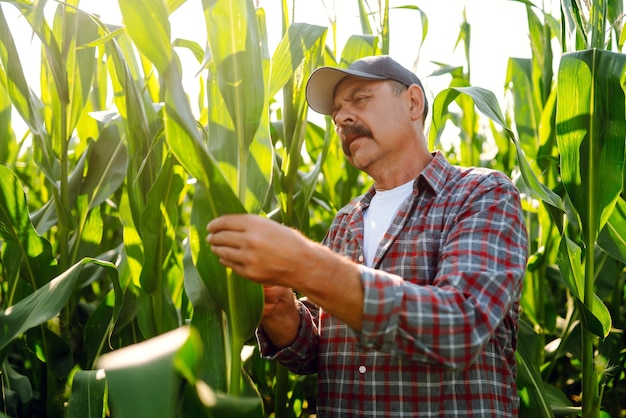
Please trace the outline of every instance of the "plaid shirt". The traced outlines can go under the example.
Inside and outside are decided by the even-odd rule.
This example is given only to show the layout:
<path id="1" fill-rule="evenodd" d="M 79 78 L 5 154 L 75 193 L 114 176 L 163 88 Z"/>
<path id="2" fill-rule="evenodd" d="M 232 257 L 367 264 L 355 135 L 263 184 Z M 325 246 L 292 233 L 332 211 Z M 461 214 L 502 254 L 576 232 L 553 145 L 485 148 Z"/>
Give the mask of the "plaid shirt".
<path id="1" fill-rule="evenodd" d="M 289 347 L 276 352 L 260 328 L 257 334 L 263 356 L 277 360 L 296 373 L 318 373 L 318 417 L 517 417 L 519 400 L 515 383 L 518 307 L 527 254 L 527 239 L 518 192 L 509 179 L 501 173 L 479 168 L 461 168 L 450 165 L 443 155 L 436 152 L 432 161 L 415 181 L 412 195 L 403 203 L 391 226 L 381 241 L 374 260 L 374 268 L 360 267 L 364 294 L 364 320 L 362 332 L 357 332 L 308 302 L 301 302 L 302 325 L 296 341 Z M 362 265 L 363 215 L 374 193 L 374 189 L 354 200 L 338 213 L 324 241 L 331 248 Z"/>

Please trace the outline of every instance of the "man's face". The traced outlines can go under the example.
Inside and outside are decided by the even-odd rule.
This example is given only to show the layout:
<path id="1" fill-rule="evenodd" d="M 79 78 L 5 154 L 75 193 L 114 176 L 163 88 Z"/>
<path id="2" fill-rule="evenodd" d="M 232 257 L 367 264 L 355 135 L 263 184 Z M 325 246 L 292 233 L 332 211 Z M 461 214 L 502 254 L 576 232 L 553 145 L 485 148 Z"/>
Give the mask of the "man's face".
<path id="1" fill-rule="evenodd" d="M 411 140 L 412 122 L 409 111 L 411 104 L 410 95 L 405 91 L 399 93 L 394 90 L 397 84 L 384 80 L 380 81 L 346 77 L 336 88 L 334 98 L 334 109 L 331 116 L 335 124 L 344 152 L 351 163 L 356 167 L 366 172 L 376 179 L 376 171 L 384 169 L 385 165 L 390 168 L 398 161 L 397 157 L 403 152 L 406 141 Z"/>

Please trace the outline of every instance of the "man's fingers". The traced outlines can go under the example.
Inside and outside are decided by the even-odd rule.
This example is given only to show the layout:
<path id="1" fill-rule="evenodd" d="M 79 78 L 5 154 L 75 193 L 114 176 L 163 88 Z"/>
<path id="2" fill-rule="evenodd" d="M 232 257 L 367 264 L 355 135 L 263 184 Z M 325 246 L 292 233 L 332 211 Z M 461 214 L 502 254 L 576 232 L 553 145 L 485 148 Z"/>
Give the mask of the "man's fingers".
<path id="1" fill-rule="evenodd" d="M 215 246 L 222 246 L 227 247 L 240 248 L 240 244 L 242 240 L 240 232 L 228 230 L 223 230 L 221 231 L 213 232 L 206 236 L 206 240 L 210 245 Z"/>
<path id="2" fill-rule="evenodd" d="M 209 233 L 213 233 L 228 230 L 240 231 L 244 231 L 246 226 L 249 222 L 249 214 L 230 214 L 228 215 L 224 215 L 214 219 L 208 223 L 206 228 Z"/>

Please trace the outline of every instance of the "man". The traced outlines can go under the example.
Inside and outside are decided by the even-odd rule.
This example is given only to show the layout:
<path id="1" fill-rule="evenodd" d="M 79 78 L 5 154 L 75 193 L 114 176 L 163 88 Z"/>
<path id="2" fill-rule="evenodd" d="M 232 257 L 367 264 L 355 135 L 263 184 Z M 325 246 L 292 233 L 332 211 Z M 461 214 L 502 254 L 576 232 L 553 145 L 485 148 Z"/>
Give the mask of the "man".
<path id="1" fill-rule="evenodd" d="M 312 73 L 307 86 L 307 100 L 312 109 L 332 117 L 348 161 L 371 176 L 375 184 L 366 194 L 354 200 L 338 212 L 322 245 L 312 242 L 294 230 L 255 215 L 230 215 L 214 219 L 207 227 L 209 244 L 222 263 L 248 279 L 264 284 L 266 304 L 258 334 L 262 355 L 275 359 L 297 373 L 318 373 L 318 417 L 515 417 L 518 411 L 515 356 L 519 297 L 527 256 L 527 240 L 518 192 L 507 177 L 493 170 L 452 167 L 440 152 L 429 153 L 424 135 L 427 101 L 419 78 L 386 55 L 359 59 L 347 69 L 323 67 Z M 306 301 L 295 300 L 291 288 L 308 297 Z"/>

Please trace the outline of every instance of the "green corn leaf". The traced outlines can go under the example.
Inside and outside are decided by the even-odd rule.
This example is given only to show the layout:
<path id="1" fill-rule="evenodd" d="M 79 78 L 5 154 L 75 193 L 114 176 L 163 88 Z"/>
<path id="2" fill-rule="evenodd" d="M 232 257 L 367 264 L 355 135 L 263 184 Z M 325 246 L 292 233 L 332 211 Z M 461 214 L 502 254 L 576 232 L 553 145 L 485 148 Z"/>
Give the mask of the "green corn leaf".
<path id="1" fill-rule="evenodd" d="M 198 371 L 200 378 L 216 391 L 227 392 L 227 368 L 224 360 L 226 357 L 222 313 L 215 303 L 193 263 L 190 245 L 185 248 L 184 261 L 184 284 L 185 290 L 194 308 L 194 313 L 191 320 L 191 325 L 202 331 L 200 337 L 205 348 L 201 362 L 202 367 Z"/>
<path id="2" fill-rule="evenodd" d="M 167 271 L 165 267 L 165 261 L 172 250 L 176 237 L 176 230 L 178 226 L 179 199 L 184 189 L 186 176 L 181 166 L 175 165 L 172 158 L 167 158 L 153 186 L 147 195 L 145 208 L 142 214 L 141 232 L 144 251 L 144 259 L 140 277 L 142 292 L 139 299 L 139 309 L 140 317 L 146 319 L 143 324 L 150 323 L 150 327 L 142 327 L 146 335 L 153 336 L 171 330 L 179 325 L 175 308 L 167 284 Z"/>
<path id="3" fill-rule="evenodd" d="M 518 369 L 517 383 L 521 393 L 521 400 L 520 417 L 546 418 L 554 416 L 550 407 L 549 403 L 541 389 L 543 383 L 540 370 L 540 365 L 536 354 L 538 351 L 539 339 L 537 335 L 529 324 L 522 320 L 519 323 L 519 334 L 524 343 L 519 345 L 515 354 L 517 359 Z M 528 410 L 531 415 L 525 414 Z"/>
<path id="4" fill-rule="evenodd" d="M 153 147 L 153 138 L 157 138 L 157 133 L 152 131 L 151 126 L 156 132 L 160 124 L 156 112 L 149 101 L 145 98 L 135 82 L 130 68 L 135 61 L 130 58 L 126 59 L 122 52 L 122 48 L 116 42 L 108 42 L 105 47 L 110 60 L 109 66 L 115 104 L 124 122 L 123 124 L 129 160 L 126 182 L 129 186 L 129 200 L 133 222 L 139 228 L 141 224 L 140 220 L 145 204 L 145 197 L 157 175 L 161 162 L 161 155 L 157 152 L 150 152 L 159 147 Z"/>
<path id="5" fill-rule="evenodd" d="M 98 362 L 98 367 L 105 370 L 111 408 L 113 415 L 122 418 L 138 418 L 169 417 L 175 416 L 176 394 L 183 379 L 177 368 L 182 367 L 193 370 L 198 359 L 202 348 L 197 332 L 188 327 L 182 327 L 137 344 L 131 345 L 102 356 Z"/>
<path id="6" fill-rule="evenodd" d="M 532 60 L 528 59 L 510 58 L 507 71 L 507 82 L 515 86 L 514 103 L 514 114 L 516 129 L 519 137 L 518 140 L 527 158 L 532 160 L 536 160 L 537 154 L 539 148 L 536 142 L 536 133 L 539 128 L 540 116 L 539 112 L 540 108 L 536 103 L 534 99 L 535 91 L 532 75 Z"/>
<path id="7" fill-rule="evenodd" d="M 0 138 L 4 138 L 0 142 L 0 163 L 8 163 L 14 161 L 18 153 L 18 143 L 12 139 L 15 137 L 12 123 L 13 115 L 10 97 L 6 88 L 4 85 L 0 85 Z M 0 77 L 7 79 L 3 76 L 3 72 L 0 65 Z"/>
<path id="8" fill-rule="evenodd" d="M 34 3 L 26 2 L 12 2 L 20 11 L 30 25 L 33 31 L 40 39 L 45 52 L 44 57 L 48 64 L 47 68 L 50 72 L 58 94 L 58 98 L 61 103 L 67 104 L 70 98 L 67 82 L 67 74 L 64 59 L 63 61 L 61 48 L 52 30 L 43 17 L 43 8 L 46 2 L 38 2 Z M 2 18 L 4 21 L 4 14 Z"/>
<path id="9" fill-rule="evenodd" d="M 245 152 L 254 138 L 262 118 L 266 95 L 263 57 L 260 43 L 259 29 L 253 2 L 248 0 L 220 0 L 215 1 L 202 0 L 207 28 L 207 37 L 213 61 L 217 70 L 217 84 L 230 116 L 241 152 Z"/>
<path id="10" fill-rule="evenodd" d="M 581 249 L 577 244 L 567 237 L 563 235 L 557 259 L 564 282 L 575 297 L 576 304 L 581 313 L 583 323 L 586 330 L 603 339 L 607 337 L 610 331 L 612 324 L 612 320 L 610 312 L 602 300 L 594 293 L 592 294 L 593 300 L 585 300 L 585 279 L 581 262 Z"/>
<path id="11" fill-rule="evenodd" d="M 43 105 L 36 95 L 31 91 L 27 83 L 15 43 L 2 9 L 0 9 L 0 56 L 6 75 L 8 93 L 15 108 L 34 135 L 41 135 L 46 131 L 40 113 Z"/>
<path id="12" fill-rule="evenodd" d="M 103 355 L 97 365 L 105 370 L 111 408 L 116 417 L 127 418 L 146 418 L 175 416 L 175 410 L 180 407 L 185 412 L 182 416 L 207 417 L 263 417 L 259 397 L 249 396 L 234 398 L 216 392 L 196 375 L 202 354 L 203 348 L 198 331 L 194 328 L 184 326 L 140 343 L 125 347 L 114 352 Z M 177 398 L 182 382 L 186 382 L 182 407 Z"/>
<path id="13" fill-rule="evenodd" d="M 369 35 L 373 34 L 372 29 L 370 22 L 370 14 L 363 1 L 364 0 L 359 0 L 358 3 L 361 31 L 364 34 Z"/>
<path id="14" fill-rule="evenodd" d="M 626 125 L 626 104 L 625 95 L 622 85 L 626 76 L 626 55 L 593 49 L 563 55 L 559 69 L 557 113 L 557 141 L 561 157 L 561 174 L 563 183 L 573 204 L 581 218 L 584 239 L 588 242 L 595 241 L 599 232 L 604 226 L 613 210 L 616 201 L 622 189 L 622 181 L 625 151 Z"/>
<path id="15" fill-rule="evenodd" d="M 296 73 L 303 62 L 308 51 L 314 48 L 320 48 L 316 45 L 324 45 L 327 28 L 319 26 L 302 23 L 294 23 L 289 26 L 286 34 L 279 43 L 272 57 L 271 72 L 271 76 L 269 84 L 269 93 L 268 97 L 272 98 L 277 94 Z"/>
<path id="16" fill-rule="evenodd" d="M 174 11 L 175 11 L 183 4 L 188 0 L 165 0 L 166 7 L 167 13 L 171 15 Z"/>
<path id="17" fill-rule="evenodd" d="M 182 85 L 182 80 L 179 68 L 179 64 L 169 40 L 169 22 L 162 1 L 138 0 L 130 0 L 122 3 L 121 11 L 125 20 L 129 22 L 126 29 L 134 43 L 154 64 L 160 72 L 165 89 L 166 116 L 165 121 L 166 138 L 171 150 L 190 175 L 206 186 L 211 185 L 212 189 L 219 198 L 213 201 L 211 207 L 213 216 L 228 213 L 233 206 L 238 208 L 237 212 L 243 212 L 241 204 L 232 203 L 237 199 L 213 160 L 202 146 L 200 134 L 185 92 Z M 134 25 L 134 19 L 143 20 L 143 11 L 150 8 L 163 10 L 153 10 L 151 17 L 160 21 L 151 23 L 150 32 L 144 32 Z M 119 75 L 125 74 L 124 69 L 119 69 Z M 154 39 L 161 39 L 165 42 L 155 42 Z M 151 36 L 145 34 L 154 32 Z M 129 150 L 132 155 L 134 150 Z"/>
<path id="18" fill-rule="evenodd" d="M 19 397 L 20 401 L 27 404 L 34 400 L 35 393 L 33 393 L 33 386 L 29 378 L 21 374 L 15 369 L 16 366 L 12 365 L 9 360 L 4 360 L 1 366 L 1 369 L 4 377 L 5 399 L 4 397 L 5 405 L 10 397 L 7 392 L 11 391 L 15 396 Z M 13 418 L 6 415 L 0 413 L 0 417 Z"/>
<path id="19" fill-rule="evenodd" d="M 427 36 L 429 27 L 429 22 L 427 14 L 421 9 L 417 6 L 411 5 L 402 5 L 400 6 L 393 7 L 390 9 L 397 10 L 410 10 L 419 13 L 419 17 L 421 25 L 421 30 L 422 28 L 421 35 L 419 44 L 420 50 L 422 46 L 423 46 Z"/>
<path id="20" fill-rule="evenodd" d="M 171 30 L 168 18 L 168 11 L 162 0 L 135 0 L 131 1 L 120 1 L 119 4 L 126 30 L 136 45 L 161 72 L 174 63 L 173 57 L 174 55 L 171 45 Z"/>
<path id="21" fill-rule="evenodd" d="M 261 211 L 269 193 L 273 166 L 273 153 L 269 132 L 269 109 L 267 81 L 270 77 L 270 66 L 269 53 L 266 49 L 265 16 L 262 9 L 255 11 L 250 2 L 239 0 L 235 2 L 214 2 L 210 5 L 203 1 L 210 47 L 207 52 L 209 75 L 207 82 L 208 112 L 208 149 L 219 165 L 220 169 L 248 212 L 256 213 Z M 217 38 L 210 39 L 218 33 Z"/>
<path id="22" fill-rule="evenodd" d="M 598 238 L 598 245 L 606 252 L 619 261 L 626 264 L 626 236 L 623 231 L 626 231 L 626 201 L 621 198 L 617 200 L 615 208 L 601 232 Z"/>
<path id="23" fill-rule="evenodd" d="M 581 12 L 578 6 L 578 2 L 570 0 L 563 0 L 561 8 L 565 11 L 563 14 L 564 29 L 562 32 L 562 38 L 561 42 L 565 47 L 567 52 L 582 50 L 589 46 L 589 41 L 585 33 L 582 28 Z"/>
<path id="24" fill-rule="evenodd" d="M 91 314 L 85 324 L 84 341 L 85 364 L 91 369 L 95 367 L 95 362 L 103 352 L 107 352 L 111 344 L 110 337 L 111 339 L 109 324 L 114 316 L 115 310 L 114 305 L 115 301 L 111 291 L 106 297 Z M 134 303 L 134 300 L 130 297 L 134 296 L 133 291 L 126 291 L 124 295 L 124 305 L 127 307 Z M 123 326 L 127 324 L 126 318 L 120 313 L 115 322 L 115 326 Z M 123 263 L 120 263 L 120 275 L 123 275 L 124 268 Z M 132 317 L 135 318 L 135 312 L 133 311 Z M 125 313 L 131 309 L 126 308 Z"/>
<path id="25" fill-rule="evenodd" d="M 190 243 L 194 261 L 202 278 L 214 299 L 234 324 L 243 323 L 236 326 L 237 330 L 231 330 L 232 336 L 243 341 L 251 336 L 259 320 L 263 304 L 262 286 L 238 277 L 235 281 L 228 279 L 228 272 L 222 267 L 205 240 L 207 222 L 218 216 L 231 213 L 244 213 L 245 210 L 210 155 L 173 119 L 166 123 L 168 144 L 178 152 L 178 158 L 188 170 L 195 168 L 200 176 L 196 184 L 192 212 L 192 225 L 190 231 Z M 228 301 L 235 298 L 240 301 L 238 305 L 248 307 L 243 311 Z M 242 287 L 236 294 L 234 287 Z M 189 151 L 195 147 L 196 153 Z"/>
<path id="26" fill-rule="evenodd" d="M 105 268 L 109 271 L 116 291 L 116 313 L 110 325 L 112 327 L 121 307 L 121 289 L 117 280 L 117 270 L 113 264 L 94 259 L 87 258 L 80 261 L 58 276 L 19 302 L 5 310 L 0 312 L 0 349 L 4 348 L 16 338 L 27 330 L 43 323 L 57 315 L 65 305 L 77 284 L 81 267 L 87 263 L 93 263 Z"/>
<path id="27" fill-rule="evenodd" d="M 275 171 L 278 177 L 274 183 L 275 194 L 279 202 L 282 223 L 304 230 L 309 226 L 307 208 L 311 194 L 303 190 L 307 186 L 301 182 L 303 173 L 299 171 L 302 164 L 301 154 L 306 137 L 306 117 L 308 110 L 305 95 L 305 85 L 308 78 L 318 65 L 323 52 L 327 29 L 308 25 L 291 25 L 283 38 L 274 56 L 272 67 L 273 74 L 270 84 L 275 83 L 271 89 L 282 88 L 283 108 L 283 120 L 274 126 L 284 146 L 280 156 L 281 167 Z M 308 183 L 312 188 L 316 180 L 311 178 Z M 283 84 L 275 76 L 286 77 Z"/>
<path id="28" fill-rule="evenodd" d="M 88 171 L 84 178 L 81 188 L 81 193 L 89 195 L 89 209 L 92 209 L 102 203 L 114 193 L 123 183 L 126 176 L 127 169 L 128 153 L 124 142 L 120 136 L 116 125 L 110 125 L 102 130 L 98 139 L 88 151 Z"/>
<path id="29" fill-rule="evenodd" d="M 355 61 L 365 56 L 378 55 L 382 52 L 378 46 L 378 37 L 371 35 L 351 35 L 348 39 L 343 49 L 339 66 L 343 68 L 347 67 Z"/>
<path id="30" fill-rule="evenodd" d="M 43 234 L 47 232 L 58 223 L 58 218 L 54 200 L 48 200 L 42 207 L 31 213 L 30 217 L 38 233 Z M 84 179 L 84 175 L 85 167 L 89 153 L 89 149 L 95 142 L 88 142 L 86 152 L 82 153 L 80 157 L 69 176 L 68 183 L 69 204 L 71 208 L 75 203 L 78 196 L 81 191 L 81 184 Z"/>
<path id="31" fill-rule="evenodd" d="M 240 392 L 239 379 L 241 371 L 239 364 L 241 350 L 245 341 L 252 336 L 259 323 L 263 307 L 264 300 L 262 287 L 235 274 L 229 269 L 225 269 L 211 250 L 205 239 L 206 233 L 206 226 L 212 215 L 205 209 L 211 206 L 210 197 L 207 190 L 198 183 L 195 190 L 192 212 L 192 225 L 190 233 L 190 246 L 193 259 L 199 274 L 211 297 L 219 309 L 225 313 L 227 319 L 231 366 L 228 373 L 229 381 L 228 393 L 235 395 Z M 211 316 L 215 314 L 209 309 L 205 314 Z"/>
<path id="32" fill-rule="evenodd" d="M 144 248 L 144 259 L 141 280 L 142 289 L 149 293 L 157 291 L 163 281 L 164 270 L 163 265 L 163 258 L 170 250 L 175 240 L 175 230 L 178 225 L 178 202 L 185 185 L 185 174 L 180 166 L 175 166 L 170 157 L 164 163 L 160 173 L 147 196 L 145 209 L 142 215 L 141 232 Z"/>
<path id="33" fill-rule="evenodd" d="M 98 26 L 88 15 L 79 12 L 75 9 L 71 7 L 67 7 L 63 10 L 65 27 L 64 34 L 71 34 L 69 39 L 64 39 L 64 43 L 71 45 L 67 55 L 66 66 L 68 70 L 68 86 L 71 99 L 69 102 L 69 115 L 68 128 L 70 132 L 75 128 L 84 110 L 91 89 L 96 67 L 96 57 L 92 48 L 81 48 L 81 46 L 90 43 L 99 37 Z M 74 1 L 74 5 L 77 6 L 78 1 Z"/>
<path id="34" fill-rule="evenodd" d="M 473 99 L 476 106 L 483 114 L 502 127 L 509 138 L 516 146 L 518 158 L 518 163 L 524 180 L 533 193 L 547 203 L 557 208 L 562 208 L 562 202 L 561 198 L 544 184 L 540 182 L 527 159 L 514 133 L 509 127 L 500 110 L 495 96 L 491 91 L 478 87 L 459 87 L 445 89 L 436 96 L 433 105 L 432 127 L 430 131 L 431 143 L 434 143 L 433 138 L 437 138 L 441 135 L 445 120 L 448 113 L 448 106 L 461 94 L 469 95 Z"/>
<path id="35" fill-rule="evenodd" d="M 67 415 L 68 418 L 104 418 L 106 411 L 106 404 L 105 400 L 106 386 L 106 382 L 105 375 L 103 370 L 89 370 L 85 371 L 77 371 L 72 380 L 71 392 L 68 404 Z"/>
<path id="36" fill-rule="evenodd" d="M 76 223 L 77 227 L 75 233 L 71 236 L 69 244 L 70 250 L 70 260 L 74 261 L 84 257 L 88 257 L 97 252 L 102 240 L 104 228 L 103 227 L 103 222 L 100 205 L 90 210 L 88 206 L 89 204 L 87 195 L 80 195 L 76 202 L 75 209 L 78 219 Z"/>
<path id="37" fill-rule="evenodd" d="M 5 241 L 4 245 L 16 246 L 16 251 L 11 252 L 25 261 L 25 266 L 22 270 L 23 278 L 30 282 L 33 288 L 39 288 L 56 276 L 57 270 L 57 263 L 53 255 L 50 243 L 36 232 L 29 217 L 28 207 L 24 191 L 19 180 L 8 167 L 0 164 L 0 235 Z"/>

